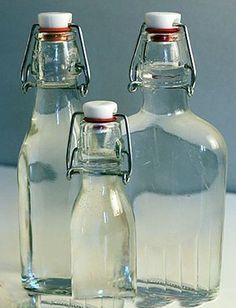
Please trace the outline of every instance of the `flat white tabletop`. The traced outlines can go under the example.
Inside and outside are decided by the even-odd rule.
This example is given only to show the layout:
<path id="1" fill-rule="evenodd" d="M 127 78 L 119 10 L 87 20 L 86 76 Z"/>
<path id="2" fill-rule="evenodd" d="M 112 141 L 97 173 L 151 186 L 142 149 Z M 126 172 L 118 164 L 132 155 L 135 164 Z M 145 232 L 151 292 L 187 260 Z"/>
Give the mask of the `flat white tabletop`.
<path id="1" fill-rule="evenodd" d="M 29 307 L 33 307 L 27 304 L 21 305 L 28 300 L 27 294 L 22 288 L 20 282 L 19 245 L 18 240 L 18 210 L 17 193 L 16 168 L 0 166 L 0 308 Z M 208 308 L 236 308 L 236 194 L 227 194 L 226 201 L 225 223 L 224 232 L 223 257 L 221 287 L 220 294 L 216 300 L 201 305 L 201 307 Z M 173 308 L 181 307 L 177 302 L 173 302 L 164 307 Z M 128 308 L 129 305 L 124 305 Z"/>

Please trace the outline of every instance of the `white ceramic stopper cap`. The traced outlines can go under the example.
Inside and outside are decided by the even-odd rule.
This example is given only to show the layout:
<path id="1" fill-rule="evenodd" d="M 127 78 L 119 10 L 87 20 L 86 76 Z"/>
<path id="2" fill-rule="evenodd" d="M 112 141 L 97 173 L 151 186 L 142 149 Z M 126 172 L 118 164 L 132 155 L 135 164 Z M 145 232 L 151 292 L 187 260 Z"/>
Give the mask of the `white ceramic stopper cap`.
<path id="1" fill-rule="evenodd" d="M 67 12 L 44 12 L 38 14 L 38 22 L 41 28 L 66 28 L 72 21 L 72 14 Z"/>
<path id="2" fill-rule="evenodd" d="M 148 28 L 168 29 L 175 28 L 175 26 L 173 26 L 173 24 L 178 23 L 180 23 L 181 19 L 181 15 L 180 13 L 170 12 L 147 12 L 145 15 L 145 22 Z"/>
<path id="3" fill-rule="evenodd" d="M 98 100 L 96 101 L 91 101 L 84 103 L 83 108 L 83 110 L 85 117 L 90 118 L 105 119 L 109 119 L 113 117 L 113 116 L 117 111 L 117 104 L 114 102 L 112 101 Z"/>

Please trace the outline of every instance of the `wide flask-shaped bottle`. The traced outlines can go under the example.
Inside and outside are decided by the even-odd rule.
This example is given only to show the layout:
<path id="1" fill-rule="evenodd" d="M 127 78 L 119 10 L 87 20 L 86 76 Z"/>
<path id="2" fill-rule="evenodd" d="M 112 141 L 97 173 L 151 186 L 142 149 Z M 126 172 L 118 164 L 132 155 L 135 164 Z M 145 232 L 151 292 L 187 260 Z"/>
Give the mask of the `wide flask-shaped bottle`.
<path id="1" fill-rule="evenodd" d="M 86 94 L 89 77 L 89 70 L 80 27 L 71 24 L 72 13 L 40 13 L 39 18 L 39 24 L 32 27 L 31 33 L 22 67 L 22 77 L 23 89 L 26 90 L 31 87 L 37 87 L 36 94 L 36 101 L 29 130 L 26 135 L 19 154 L 18 171 L 19 197 L 20 243 L 22 274 L 22 281 L 25 288 L 35 292 L 67 294 L 71 292 L 70 257 L 70 219 L 73 202 L 78 188 L 78 181 L 67 182 L 65 174 L 65 157 L 70 121 L 73 113 L 79 110 L 79 89 L 82 95 Z M 85 65 L 81 63 L 75 30 L 78 30 L 81 42 Z M 79 85 L 78 79 L 84 70 L 87 84 Z M 31 63 L 27 62 L 32 48 Z M 29 75 L 32 76 L 33 81 L 28 81 Z"/>
<path id="2" fill-rule="evenodd" d="M 151 12 L 146 14 L 145 21 L 141 29 L 135 52 L 130 66 L 130 91 L 134 92 L 139 86 L 143 94 L 143 105 L 139 112 L 129 117 L 132 141 L 134 150 L 134 169 L 131 181 L 127 188 L 133 207 L 136 219 L 138 259 L 138 284 L 141 296 L 143 291 L 149 298 L 149 303 L 153 304 L 162 293 L 167 301 L 167 295 L 170 291 L 170 301 L 174 294 L 183 299 L 184 303 L 190 299 L 190 303 L 199 302 L 214 298 L 218 291 L 220 280 L 225 193 L 226 167 L 226 147 L 223 137 L 213 126 L 197 116 L 188 107 L 188 96 L 192 96 L 195 83 L 196 72 L 187 30 L 185 25 L 180 24 L 180 14 Z"/>

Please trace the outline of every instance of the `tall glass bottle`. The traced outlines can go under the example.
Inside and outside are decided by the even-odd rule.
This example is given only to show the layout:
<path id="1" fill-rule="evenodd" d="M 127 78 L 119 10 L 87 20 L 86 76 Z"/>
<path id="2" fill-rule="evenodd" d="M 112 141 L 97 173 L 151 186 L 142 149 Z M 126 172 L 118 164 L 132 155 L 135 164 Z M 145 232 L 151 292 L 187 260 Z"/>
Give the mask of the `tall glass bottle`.
<path id="1" fill-rule="evenodd" d="M 151 307 L 162 294 L 168 303 L 167 293 L 174 294 L 183 300 L 185 305 L 189 299 L 193 303 L 211 299 L 215 297 L 219 289 L 220 279 L 226 174 L 226 146 L 223 138 L 214 127 L 194 114 L 189 108 L 188 99 L 193 93 L 196 73 L 187 30 L 186 26 L 180 24 L 180 14 L 165 12 L 152 12 L 145 15 L 145 22 L 142 27 L 130 68 L 130 82 L 129 91 L 134 92 L 139 86 L 143 94 L 143 105 L 138 113 L 129 117 L 132 141 L 134 150 L 134 170 L 131 182 L 127 189 L 131 199 L 136 219 L 138 259 L 138 285 L 140 289 L 140 294 L 147 294 L 149 302 L 143 305 L 139 303 L 139 307 Z"/>
<path id="2" fill-rule="evenodd" d="M 89 81 L 89 69 L 81 30 L 78 26 L 71 24 L 72 13 L 40 13 L 39 18 L 39 25 L 33 25 L 27 47 L 21 73 L 23 88 L 26 92 L 29 87 L 37 87 L 36 100 L 30 127 L 20 150 L 18 167 L 19 203 L 20 237 L 20 243 L 22 274 L 22 281 L 25 288 L 35 292 L 64 294 L 71 293 L 70 256 L 70 219 L 73 202 L 78 188 L 77 181 L 67 182 L 65 174 L 65 155 L 69 128 L 72 114 L 80 109 L 78 89 L 82 96 L 86 94 Z M 85 67 L 81 63 L 75 30 L 78 31 L 84 57 Z M 79 85 L 78 77 L 83 70 L 85 74 L 86 84 Z M 27 64 L 33 46 L 31 62 Z M 35 80 L 28 81 L 30 73 Z M 33 45 L 33 36 L 35 40 Z"/>
<path id="3" fill-rule="evenodd" d="M 96 307 L 106 307 L 108 301 L 108 307 L 116 307 L 116 303 L 109 299 L 128 297 L 134 297 L 136 289 L 136 262 L 135 223 L 132 209 L 127 199 L 121 181 L 121 175 L 127 184 L 131 170 L 131 153 L 129 141 L 129 152 L 125 151 L 124 144 L 121 134 L 120 123 L 116 120 L 118 115 L 114 116 L 117 110 L 116 103 L 108 101 L 93 101 L 83 104 L 84 118 L 80 125 L 80 143 L 73 153 L 77 153 L 77 168 L 68 167 L 69 176 L 78 172 L 82 174 L 82 187 L 75 201 L 71 221 L 72 273 L 72 291 L 73 299 L 84 299 L 91 304 L 97 303 Z M 121 166 L 124 153 L 128 155 L 129 161 L 129 171 L 122 171 Z M 99 299 L 103 299 L 100 306 Z M 75 156 L 71 160 L 75 162 Z"/>

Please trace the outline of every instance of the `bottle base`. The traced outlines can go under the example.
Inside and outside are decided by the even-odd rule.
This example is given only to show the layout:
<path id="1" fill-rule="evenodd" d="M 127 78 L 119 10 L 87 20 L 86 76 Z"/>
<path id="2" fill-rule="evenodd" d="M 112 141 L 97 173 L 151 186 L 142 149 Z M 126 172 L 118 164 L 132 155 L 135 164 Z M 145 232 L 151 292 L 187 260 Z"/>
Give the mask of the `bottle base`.
<path id="1" fill-rule="evenodd" d="M 184 286 L 180 287 L 174 284 L 150 283 L 145 282 L 141 281 L 138 281 L 138 291 L 135 307 L 143 308 L 147 308 L 147 307 L 151 308 L 164 306 L 169 304 L 177 300 L 182 307 L 195 307 L 201 305 L 206 302 L 214 300 L 218 296 L 219 287 L 212 290 L 195 289 L 188 287 Z"/>
<path id="2" fill-rule="evenodd" d="M 30 277 L 24 278 L 23 276 L 22 281 L 23 287 L 29 292 L 35 294 L 33 293 L 42 294 L 63 295 L 71 295 L 71 279 L 59 278 L 49 278 L 45 279 L 35 278 L 28 278 Z"/>
<path id="3" fill-rule="evenodd" d="M 29 296 L 29 300 L 17 306 L 17 308 L 30 308 L 28 307 L 35 308 L 51 308 L 53 307 L 57 308 L 63 308 L 61 307 L 68 308 L 120 308 L 124 308 L 124 299 L 116 298 L 107 298 L 87 299 L 75 300 L 68 296 L 45 295 L 35 294 L 30 294 Z"/>
<path id="4" fill-rule="evenodd" d="M 167 284 L 142 281 L 138 280 L 138 291 L 135 299 L 128 298 L 124 299 L 111 299 L 107 298 L 84 300 L 75 300 L 71 298 L 71 279 L 52 278 L 54 279 L 48 279 L 31 279 L 23 280 L 23 285 L 30 295 L 39 299 L 36 302 L 41 304 L 31 307 L 48 307 L 51 305 L 68 307 L 89 308 L 95 307 L 116 308 L 126 307 L 139 308 L 155 308 L 165 306 L 177 300 L 182 307 L 196 307 L 201 305 L 206 302 L 214 300 L 218 296 L 219 287 L 211 290 L 195 289 L 185 286 L 181 288 L 178 286 L 172 283 Z M 42 298 L 41 298 L 40 294 L 44 294 Z"/>

